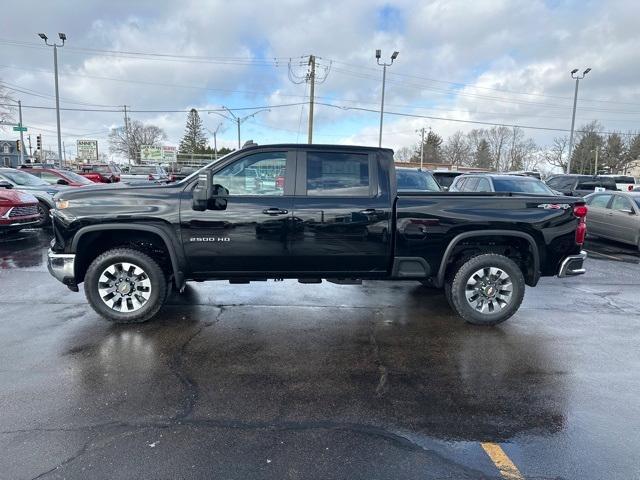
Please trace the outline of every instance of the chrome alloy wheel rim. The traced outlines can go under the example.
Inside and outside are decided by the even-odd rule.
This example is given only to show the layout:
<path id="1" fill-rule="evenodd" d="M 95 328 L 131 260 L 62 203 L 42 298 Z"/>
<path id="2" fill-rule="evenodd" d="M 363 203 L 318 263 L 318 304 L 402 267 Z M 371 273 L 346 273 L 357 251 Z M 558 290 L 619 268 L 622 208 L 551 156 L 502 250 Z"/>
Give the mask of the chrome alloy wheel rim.
<path id="1" fill-rule="evenodd" d="M 144 270 L 135 264 L 123 262 L 119 262 L 108 266 L 102 273 L 98 282 L 98 292 L 103 302 L 110 308 L 115 311 L 126 313 L 134 312 L 140 309 L 146 304 L 150 297 L 151 293 L 151 282 L 148 276 Z"/>
<path id="2" fill-rule="evenodd" d="M 494 267 L 485 267 L 475 272 L 467 281 L 465 294 L 467 302 L 477 311 L 484 314 L 490 314 L 498 312 L 507 307 L 511 301 L 513 292 L 513 286 L 511 278 L 501 269 Z"/>

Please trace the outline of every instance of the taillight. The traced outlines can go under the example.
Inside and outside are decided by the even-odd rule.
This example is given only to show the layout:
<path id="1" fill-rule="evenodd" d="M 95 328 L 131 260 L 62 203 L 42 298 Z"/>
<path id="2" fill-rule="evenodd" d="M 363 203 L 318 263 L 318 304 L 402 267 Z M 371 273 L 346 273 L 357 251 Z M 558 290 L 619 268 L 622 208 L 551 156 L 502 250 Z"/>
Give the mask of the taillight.
<path id="1" fill-rule="evenodd" d="M 587 205 L 578 205 L 574 207 L 573 212 L 575 216 L 579 219 L 579 222 L 575 232 L 575 240 L 576 244 L 581 245 L 584 243 L 587 231 L 586 218 L 588 210 Z"/>
<path id="2" fill-rule="evenodd" d="M 148 180 L 151 181 L 153 181 L 154 180 L 154 176 L 150 174 L 148 176 Z"/>
<path id="3" fill-rule="evenodd" d="M 634 185 L 628 185 L 627 189 L 629 190 L 627 191 L 633 191 L 634 187 Z"/>

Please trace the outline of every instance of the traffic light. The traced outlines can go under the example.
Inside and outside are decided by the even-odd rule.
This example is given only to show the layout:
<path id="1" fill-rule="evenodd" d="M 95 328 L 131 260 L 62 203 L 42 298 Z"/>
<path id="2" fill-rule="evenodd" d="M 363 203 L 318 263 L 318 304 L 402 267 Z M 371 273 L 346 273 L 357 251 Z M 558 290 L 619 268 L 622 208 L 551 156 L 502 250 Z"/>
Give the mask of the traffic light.
<path id="1" fill-rule="evenodd" d="M 20 140 L 17 140 L 16 143 L 16 148 L 17 152 L 21 152 L 22 146 Z"/>
<path id="2" fill-rule="evenodd" d="M 42 139 L 40 134 L 38 134 L 37 137 L 36 142 L 36 146 L 37 150 L 41 151 L 42 149 Z"/>

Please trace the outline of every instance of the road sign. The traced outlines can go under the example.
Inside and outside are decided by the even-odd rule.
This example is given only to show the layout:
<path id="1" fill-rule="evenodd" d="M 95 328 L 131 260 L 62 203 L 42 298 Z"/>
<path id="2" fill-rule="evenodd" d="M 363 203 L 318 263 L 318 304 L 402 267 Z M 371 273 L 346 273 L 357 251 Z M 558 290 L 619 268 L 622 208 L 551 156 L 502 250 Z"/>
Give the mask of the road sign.
<path id="1" fill-rule="evenodd" d="M 163 159 L 166 163 L 167 162 L 175 163 L 177 158 L 177 147 L 173 146 L 163 146 L 162 149 Z"/>
<path id="2" fill-rule="evenodd" d="M 77 159 L 84 162 L 89 161 L 98 161 L 98 140 L 77 140 Z"/>
<path id="3" fill-rule="evenodd" d="M 27 128 L 22 126 L 14 126 L 13 129 L 13 131 L 20 132 L 26 132 L 27 130 Z"/>

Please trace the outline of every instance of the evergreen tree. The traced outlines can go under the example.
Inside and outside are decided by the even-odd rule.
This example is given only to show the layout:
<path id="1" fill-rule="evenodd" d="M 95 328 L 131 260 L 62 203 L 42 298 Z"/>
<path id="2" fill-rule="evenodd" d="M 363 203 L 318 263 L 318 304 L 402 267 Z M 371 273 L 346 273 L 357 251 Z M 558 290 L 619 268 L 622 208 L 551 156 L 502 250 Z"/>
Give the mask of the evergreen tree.
<path id="1" fill-rule="evenodd" d="M 207 139 L 202 121 L 197 110 L 192 108 L 188 114 L 185 130 L 185 133 L 179 145 L 179 153 L 194 154 L 198 154 L 205 153 L 207 146 Z"/>
<path id="2" fill-rule="evenodd" d="M 442 145 L 443 141 L 442 137 L 434 132 L 429 131 L 424 143 L 424 159 L 425 163 L 443 163 Z"/>
<path id="3" fill-rule="evenodd" d="M 488 169 L 492 168 L 492 163 L 489 143 L 485 139 L 481 139 L 477 147 L 474 157 L 474 161 L 473 166 L 477 168 Z"/>

